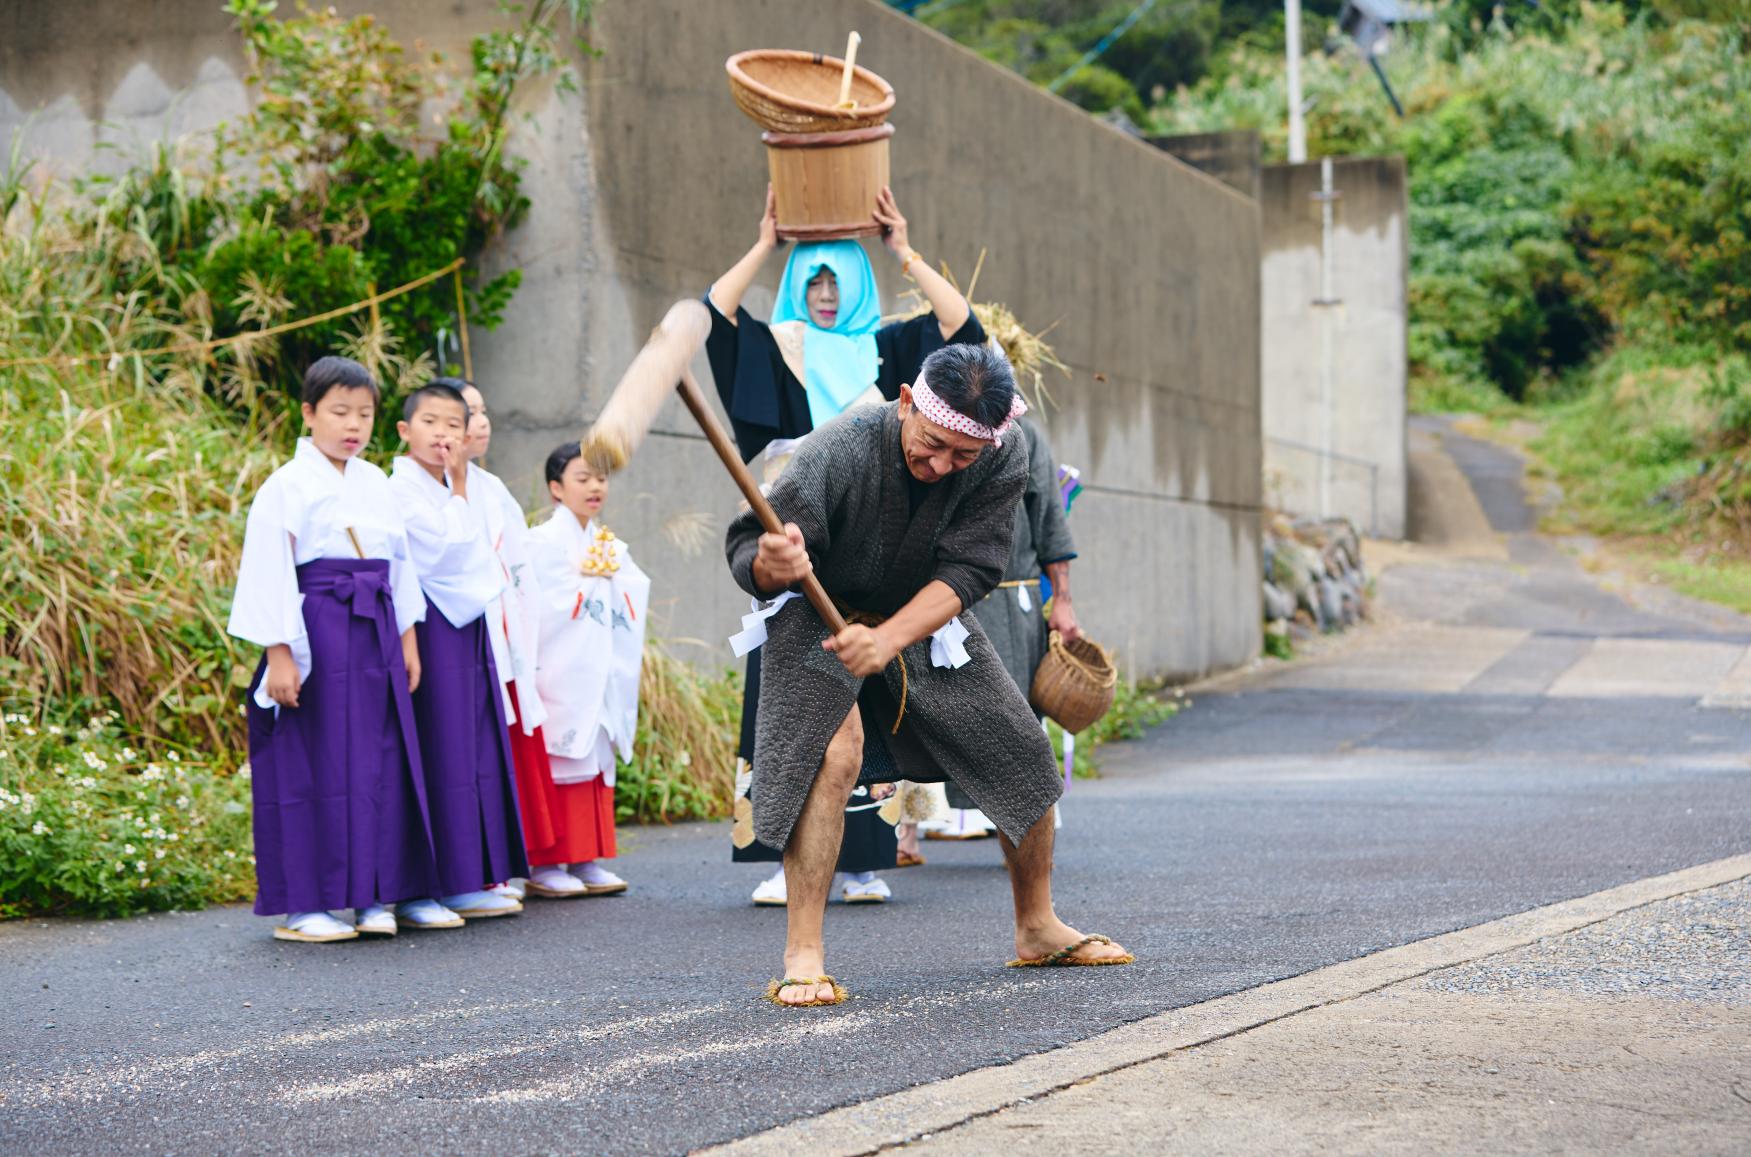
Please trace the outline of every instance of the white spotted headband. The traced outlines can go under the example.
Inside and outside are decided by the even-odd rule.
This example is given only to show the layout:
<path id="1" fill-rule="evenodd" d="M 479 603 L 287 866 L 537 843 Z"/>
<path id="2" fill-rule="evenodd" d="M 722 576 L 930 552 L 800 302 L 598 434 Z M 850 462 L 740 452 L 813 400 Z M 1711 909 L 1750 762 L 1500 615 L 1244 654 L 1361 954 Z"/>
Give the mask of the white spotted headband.
<path id="1" fill-rule="evenodd" d="M 931 390 L 921 369 L 916 381 L 911 385 L 912 402 L 924 417 L 938 425 L 983 441 L 992 442 L 1000 449 L 1003 444 L 1003 435 L 1009 431 L 1016 419 L 1028 411 L 1028 407 L 1019 390 L 1015 392 L 1008 415 L 1001 424 L 994 428 L 982 424 L 953 408 Z"/>

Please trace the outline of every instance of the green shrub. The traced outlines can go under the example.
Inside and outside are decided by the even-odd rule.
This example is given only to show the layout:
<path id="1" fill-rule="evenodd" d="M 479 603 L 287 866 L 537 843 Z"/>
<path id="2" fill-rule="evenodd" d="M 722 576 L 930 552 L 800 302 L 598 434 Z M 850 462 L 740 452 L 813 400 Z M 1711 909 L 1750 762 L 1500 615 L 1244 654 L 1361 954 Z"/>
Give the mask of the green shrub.
<path id="1" fill-rule="evenodd" d="M 715 676 L 682 661 L 661 641 L 647 640 L 641 675 L 639 720 L 633 762 L 617 771 L 616 816 L 625 821 L 650 823 L 727 817 L 733 802 L 736 754 L 742 702 L 740 677 L 732 671 Z"/>
<path id="2" fill-rule="evenodd" d="M 1185 702 L 1176 696 L 1168 697 L 1160 690 L 1121 677 L 1116 687 L 1114 704 L 1107 714 L 1076 737 L 1077 743 L 1073 758 L 1073 775 L 1078 778 L 1092 778 L 1098 774 L 1098 749 L 1107 743 L 1142 738 L 1148 728 L 1160 725 L 1178 714 Z M 1062 765 L 1064 732 L 1057 723 L 1048 721 L 1047 728 L 1056 758 Z"/>
<path id="3" fill-rule="evenodd" d="M 254 890 L 248 778 L 171 749 L 154 761 L 127 745 L 113 713 L 57 724 L 10 712 L 0 730 L 0 918 L 49 913 L 106 916 L 198 907 L 250 897 Z"/>

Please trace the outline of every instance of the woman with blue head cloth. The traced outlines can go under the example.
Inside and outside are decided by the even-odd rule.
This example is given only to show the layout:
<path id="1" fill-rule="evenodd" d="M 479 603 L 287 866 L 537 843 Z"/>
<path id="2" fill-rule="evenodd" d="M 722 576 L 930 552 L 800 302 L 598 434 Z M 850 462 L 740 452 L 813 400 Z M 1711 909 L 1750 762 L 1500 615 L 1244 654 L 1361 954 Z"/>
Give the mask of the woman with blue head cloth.
<path id="1" fill-rule="evenodd" d="M 713 323 L 706 347 L 712 373 L 739 448 L 746 461 L 764 454 L 766 481 L 774 481 L 802 437 L 857 404 L 894 400 L 902 384 L 913 383 L 925 358 L 948 343 L 983 343 L 987 337 L 963 295 L 910 247 L 907 222 L 888 188 L 879 195 L 874 215 L 883 228 L 884 245 L 925 296 L 931 312 L 884 326 L 874 272 L 864 247 L 856 240 L 797 243 L 790 253 L 769 322 L 761 323 L 741 308 L 741 301 L 778 242 L 775 198 L 769 189 L 756 243 L 705 295 Z M 875 814 L 880 803 L 860 787 L 848 805 L 836 893 L 848 903 L 881 902 L 891 893 L 875 872 L 895 866 L 895 832 Z M 760 651 L 749 654 L 738 762 L 738 817 L 747 814 L 746 793 L 754 744 Z M 777 862 L 782 852 L 753 841 L 747 823 L 737 823 L 735 861 Z M 782 868 L 755 891 L 755 903 L 782 905 L 787 901 Z"/>

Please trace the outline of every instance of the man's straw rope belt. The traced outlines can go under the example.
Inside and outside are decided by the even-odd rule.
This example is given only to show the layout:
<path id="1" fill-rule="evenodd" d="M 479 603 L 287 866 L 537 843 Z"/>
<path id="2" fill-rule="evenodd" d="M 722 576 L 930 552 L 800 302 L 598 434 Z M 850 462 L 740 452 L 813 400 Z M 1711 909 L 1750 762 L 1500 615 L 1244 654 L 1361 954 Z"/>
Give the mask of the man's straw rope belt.
<path id="1" fill-rule="evenodd" d="M 873 628 L 881 625 L 890 616 L 854 609 L 835 599 L 835 605 L 849 624 L 857 624 Z M 897 734 L 906 709 L 908 693 L 908 674 L 903 652 L 896 652 L 896 660 L 899 665 L 902 680 L 896 719 L 890 733 Z"/>

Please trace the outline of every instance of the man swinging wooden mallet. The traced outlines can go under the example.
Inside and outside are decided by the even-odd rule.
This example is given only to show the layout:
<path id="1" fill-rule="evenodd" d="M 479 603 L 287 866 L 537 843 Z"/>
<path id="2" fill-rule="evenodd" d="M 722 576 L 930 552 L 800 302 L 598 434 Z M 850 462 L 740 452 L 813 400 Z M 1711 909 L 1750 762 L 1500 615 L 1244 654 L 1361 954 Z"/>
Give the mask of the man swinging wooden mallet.
<path id="1" fill-rule="evenodd" d="M 1006 433 L 1025 408 L 1003 355 L 984 347 L 960 345 L 938 350 L 896 402 L 854 409 L 808 436 L 767 499 L 759 491 L 679 360 L 670 371 L 629 373 L 585 445 L 610 465 L 623 464 L 661 402 L 621 396 L 623 391 L 679 372 L 682 396 L 751 504 L 727 531 L 726 554 L 737 585 L 768 604 L 752 630 L 766 635 L 752 791 L 756 837 L 784 851 L 790 895 L 784 977 L 769 987 L 771 1000 L 792 1007 L 838 1004 L 846 993 L 826 971 L 822 923 L 848 796 L 858 782 L 953 777 L 997 825 L 1011 875 L 1015 912 L 1015 967 L 1129 964 L 1134 958 L 1102 935 L 1083 935 L 1057 918 L 1051 901 L 1052 807 L 1062 790 L 1049 742 L 975 620 L 958 618 L 1000 581 L 1027 472 L 1025 445 Z M 697 324 L 680 304 L 639 357 L 645 363 L 666 330 L 676 351 Z"/>

